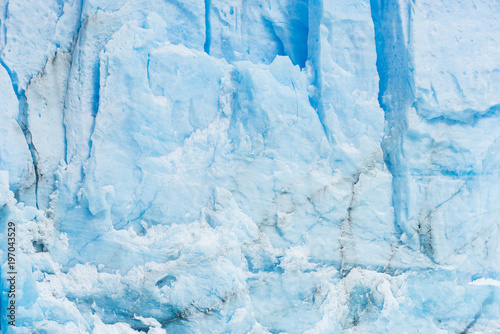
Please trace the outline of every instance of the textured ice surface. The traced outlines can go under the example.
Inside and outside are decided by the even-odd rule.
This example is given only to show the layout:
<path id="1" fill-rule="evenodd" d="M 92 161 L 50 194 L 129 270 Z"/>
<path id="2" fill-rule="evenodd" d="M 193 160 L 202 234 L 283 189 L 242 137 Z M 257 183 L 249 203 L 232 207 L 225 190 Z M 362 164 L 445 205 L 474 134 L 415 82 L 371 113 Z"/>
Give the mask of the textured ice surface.
<path id="1" fill-rule="evenodd" d="M 6 333 L 465 333 L 495 333 L 500 331 L 500 120 L 499 3 L 495 1 L 320 0 L 60 1 L 4 0 L 0 2 L 0 233 L 2 273 L 1 330 Z M 17 223 L 17 327 L 7 326 L 7 224 L 10 220 Z"/>

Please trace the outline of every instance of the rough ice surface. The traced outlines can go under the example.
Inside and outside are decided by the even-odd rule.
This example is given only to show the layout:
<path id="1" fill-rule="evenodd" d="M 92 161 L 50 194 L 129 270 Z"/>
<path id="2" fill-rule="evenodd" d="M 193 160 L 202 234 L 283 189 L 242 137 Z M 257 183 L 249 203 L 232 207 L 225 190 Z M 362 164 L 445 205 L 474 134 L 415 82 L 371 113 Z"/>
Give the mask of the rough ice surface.
<path id="1" fill-rule="evenodd" d="M 487 0 L 446 1 L 442 0 L 190 0 L 186 1 L 106 0 L 0 0 L 0 156 L 1 330 L 5 333 L 499 333 L 500 329 L 500 50 L 500 2 Z M 7 323 L 7 222 L 17 223 L 16 328 Z"/>

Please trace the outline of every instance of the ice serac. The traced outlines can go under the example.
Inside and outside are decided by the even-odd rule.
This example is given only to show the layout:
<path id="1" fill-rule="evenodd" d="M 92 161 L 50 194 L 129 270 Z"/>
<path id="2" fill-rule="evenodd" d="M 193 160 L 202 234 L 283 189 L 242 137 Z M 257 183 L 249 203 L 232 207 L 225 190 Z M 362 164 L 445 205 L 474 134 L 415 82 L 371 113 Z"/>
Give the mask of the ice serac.
<path id="1" fill-rule="evenodd" d="M 101 74 L 100 78 L 99 107 L 92 139 L 92 152 L 85 166 L 84 197 L 88 203 L 90 212 L 95 215 L 110 208 L 113 225 L 125 226 L 138 223 L 144 218 L 156 223 L 170 224 L 175 222 L 180 223 L 184 214 L 189 221 L 190 211 L 186 198 L 177 199 L 182 186 L 174 177 L 164 185 L 162 179 L 168 178 L 175 167 L 168 164 L 167 156 L 183 145 L 184 141 L 196 132 L 205 130 L 216 119 L 218 112 L 218 100 L 221 79 L 224 75 L 224 64 L 202 52 L 175 45 L 161 43 L 166 39 L 162 29 L 166 24 L 160 19 L 161 24 L 150 29 L 139 28 L 134 21 L 124 25 L 106 45 L 100 59 Z M 207 204 L 201 193 L 201 198 L 190 197 L 192 210 Z M 110 155 L 115 156 L 116 168 L 110 169 L 108 163 Z M 159 19 L 153 15 L 147 19 L 152 23 Z M 114 194 L 113 200 L 105 198 L 110 191 Z M 195 188 L 186 193 L 196 194 L 200 189 Z M 116 99 L 115 96 L 129 96 L 129 99 Z M 166 206 L 154 205 L 161 200 Z M 193 201 L 199 203 L 192 207 Z M 133 156 L 128 152 L 137 152 Z"/>
<path id="2" fill-rule="evenodd" d="M 388 159 L 398 180 L 395 184 L 395 201 L 401 204 L 397 216 L 408 244 L 419 249 L 435 262 L 449 264 L 459 259 L 489 263 L 495 263 L 489 259 L 473 259 L 475 255 L 470 254 L 464 258 L 459 254 L 466 252 L 470 239 L 482 234 L 481 230 L 491 228 L 498 207 L 485 207 L 488 201 L 482 201 L 481 194 L 491 193 L 490 186 L 495 187 L 499 175 L 487 167 L 489 161 L 496 158 L 495 148 L 498 136 L 495 130 L 499 120 L 494 111 L 496 103 L 495 98 L 470 98 L 475 103 L 483 103 L 482 107 L 477 109 L 472 121 L 467 113 L 471 112 L 469 102 L 456 98 L 452 99 L 464 118 L 453 120 L 449 108 L 422 101 L 422 93 L 429 82 L 436 81 L 433 90 L 443 95 L 450 94 L 457 87 L 437 82 L 459 72 L 463 74 L 468 63 L 451 67 L 445 59 L 452 59 L 454 54 L 469 54 L 472 41 L 462 44 L 455 44 L 460 36 L 476 34 L 477 47 L 483 47 L 490 35 L 486 27 L 481 31 L 477 25 L 468 24 L 458 31 L 442 29 L 445 40 L 451 39 L 455 41 L 448 53 L 441 49 L 439 56 L 443 62 L 423 62 L 426 54 L 437 51 L 429 49 L 428 37 L 435 35 L 436 28 L 432 16 L 439 4 L 430 5 L 423 2 L 417 5 L 403 2 L 392 9 L 399 12 L 399 19 L 394 19 L 389 6 L 376 5 L 374 9 L 375 21 L 379 22 L 379 51 L 383 56 L 378 63 L 381 76 L 387 78 L 381 89 L 381 102 L 386 110 L 386 116 L 392 137 L 385 147 Z M 488 68 L 483 58 L 489 56 L 487 51 L 473 58 L 477 66 L 477 73 L 496 73 L 499 65 L 490 61 Z M 471 8 L 467 5 L 449 6 L 449 13 L 463 13 Z M 427 71 L 430 64 L 436 68 L 436 72 L 447 74 L 431 76 Z M 422 103 L 438 117 L 428 117 L 429 113 L 422 114 Z M 407 90 L 402 90 L 399 80 L 406 80 Z M 473 93 L 475 85 L 462 84 Z M 394 78 L 392 74 L 400 72 L 403 79 Z M 487 89 L 495 89 L 495 82 L 489 85 L 485 82 Z M 487 109 L 491 110 L 486 115 L 480 111 Z M 464 80 L 471 80 L 472 76 L 465 75 Z M 497 252 L 484 251 L 492 256 Z M 477 4 L 484 10 L 486 4 Z M 474 265 L 470 263 L 466 268 L 472 269 Z M 395 59 L 389 63 L 383 59 Z M 389 33 L 393 38 L 384 38 Z M 452 211 L 453 207 L 463 209 Z M 483 15 L 486 20 L 491 15 Z"/>
<path id="3" fill-rule="evenodd" d="M 98 112 L 99 105 L 100 77 L 100 54 L 106 44 L 123 25 L 131 21 L 136 21 L 140 27 L 147 27 L 149 14 L 153 14 L 153 20 L 169 22 L 169 24 L 164 23 L 164 41 L 179 44 L 182 40 L 187 47 L 203 50 L 204 35 L 203 6 L 197 1 L 191 1 L 180 3 L 157 1 L 111 2 L 97 3 L 90 1 L 83 3 L 82 14 L 82 23 L 72 53 L 72 64 L 68 80 L 67 94 L 64 107 L 64 124 L 66 135 L 66 147 L 65 162 L 67 163 L 69 182 L 73 186 L 81 182 L 83 176 L 82 172 L 83 164 L 89 156 L 92 144 L 91 138 L 95 125 L 95 118 Z M 71 186 L 67 190 L 73 194 L 77 192 L 77 188 Z M 189 26 L 183 26 L 186 21 L 192 22 Z"/>
<path id="4" fill-rule="evenodd" d="M 490 323 L 493 327 L 498 309 L 494 304 L 498 297 L 490 285 L 478 290 L 468 285 L 471 280 L 483 277 L 498 277 L 499 231 L 497 226 L 499 205 L 490 201 L 498 190 L 499 172 L 491 169 L 491 162 L 499 158 L 497 151 L 499 118 L 496 112 L 498 98 L 489 92 L 498 90 L 498 84 L 494 78 L 499 69 L 499 63 L 489 59 L 499 48 L 491 39 L 490 28 L 496 24 L 493 13 L 499 9 L 489 2 L 468 2 L 452 4 L 441 2 L 405 2 L 392 3 L 372 1 L 372 9 L 377 36 L 378 66 L 381 79 L 380 101 L 386 112 L 388 138 L 384 146 L 386 158 L 394 177 L 394 201 L 397 223 L 402 233 L 400 239 L 412 252 L 419 252 L 431 261 L 430 279 L 461 287 L 463 292 L 457 301 L 466 298 L 474 302 L 470 305 L 457 302 L 453 314 L 433 313 L 435 321 L 441 324 L 444 316 L 447 320 L 446 325 L 437 325 L 441 329 L 450 331 L 483 331 Z M 395 254 L 395 259 L 401 256 L 401 247 Z M 454 22 L 453 29 L 446 18 Z M 473 23 L 480 19 L 482 24 Z"/>
<path id="5" fill-rule="evenodd" d="M 328 2 L 312 2 L 309 20 L 309 54 L 313 68 L 313 78 L 310 90 L 310 100 L 316 109 L 332 151 L 331 164 L 339 178 L 343 179 L 343 186 L 335 186 L 335 192 L 342 191 L 346 196 L 329 204 L 337 206 L 335 212 L 344 214 L 339 222 L 341 230 L 339 241 L 340 252 L 342 256 L 342 270 L 345 275 L 354 264 L 363 264 L 373 268 L 377 267 L 382 268 L 388 263 L 393 245 L 396 241 L 391 194 L 391 175 L 384 163 L 382 150 L 380 145 L 384 129 L 384 113 L 378 102 L 378 77 L 376 63 L 377 57 L 374 30 L 369 3 L 328 1 Z"/>
<path id="6" fill-rule="evenodd" d="M 1 329 L 9 333 L 360 333 L 403 332 L 448 333 L 496 332 L 500 326 L 499 274 L 500 150 L 498 106 L 500 93 L 497 37 L 490 32 L 498 29 L 499 4 L 489 1 L 432 1 L 326 0 L 54 1 L 36 3 L 0 0 L 0 204 L 2 287 L 5 291 L 7 221 L 17 222 L 19 308 L 16 328 L 8 327 L 2 312 Z M 1 308 L 7 304 L 7 294 L 1 294 Z"/>

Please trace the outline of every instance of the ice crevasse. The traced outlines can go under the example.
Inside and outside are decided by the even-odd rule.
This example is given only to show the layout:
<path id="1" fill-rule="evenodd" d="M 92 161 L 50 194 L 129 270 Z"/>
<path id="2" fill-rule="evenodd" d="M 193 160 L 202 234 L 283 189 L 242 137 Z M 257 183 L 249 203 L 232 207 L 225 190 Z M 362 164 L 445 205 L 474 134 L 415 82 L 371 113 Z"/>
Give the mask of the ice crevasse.
<path id="1" fill-rule="evenodd" d="M 115 0 L 0 0 L 0 194 L 1 332 L 6 333 L 496 333 L 500 331 L 500 27 L 499 1 L 389 0 Z M 8 225 L 16 224 L 15 327 L 10 322 Z"/>

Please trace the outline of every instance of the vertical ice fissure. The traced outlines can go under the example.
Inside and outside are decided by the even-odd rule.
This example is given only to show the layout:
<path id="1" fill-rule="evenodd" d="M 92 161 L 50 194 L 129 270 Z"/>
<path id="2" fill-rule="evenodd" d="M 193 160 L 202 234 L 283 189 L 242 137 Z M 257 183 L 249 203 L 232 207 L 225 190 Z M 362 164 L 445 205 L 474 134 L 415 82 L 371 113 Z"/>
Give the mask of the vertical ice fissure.
<path id="1" fill-rule="evenodd" d="M 17 121 L 22 130 L 26 140 L 32 159 L 33 166 L 35 175 L 35 188 L 34 192 L 35 196 L 35 204 L 37 209 L 39 208 L 38 201 L 38 187 L 39 181 L 41 177 L 38 166 L 39 155 L 34 145 L 31 132 L 29 129 L 28 110 L 28 106 L 25 94 L 23 93 L 18 95 L 19 107 L 19 112 Z"/>
<path id="2" fill-rule="evenodd" d="M 18 115 L 16 119 L 17 122 L 22 131 L 32 158 L 33 169 L 35 174 L 35 204 L 38 209 L 38 204 L 37 195 L 39 175 L 37 163 L 38 157 L 38 153 L 33 145 L 31 133 L 28 128 L 27 106 L 26 99 L 24 92 L 20 93 L 18 92 L 17 77 L 15 73 L 7 66 L 0 56 L 0 65 L 5 69 L 11 80 L 13 90 L 17 98 L 18 102 Z M 18 196 L 17 192 L 15 196 Z"/>
<path id="3" fill-rule="evenodd" d="M 204 51 L 208 54 L 210 54 L 211 34 L 210 10 L 211 8 L 211 0 L 205 0 L 204 5 L 205 3 L 205 32 L 206 38 L 205 36 Z"/>
<path id="4" fill-rule="evenodd" d="M 342 221 L 341 226 L 341 230 L 339 240 L 340 249 L 341 257 L 341 266 L 340 271 L 344 279 L 348 275 L 352 268 L 357 263 L 349 263 L 349 256 L 348 251 L 352 252 L 355 258 L 355 250 L 356 244 L 353 236 L 353 232 L 352 211 L 355 205 L 356 197 L 356 189 L 361 177 L 362 170 L 354 175 L 354 181 L 352 185 L 351 193 L 351 197 L 349 205 L 347 209 L 347 217 Z"/>
<path id="5" fill-rule="evenodd" d="M 66 85 L 63 103 L 62 112 L 62 126 L 64 133 L 64 162 L 68 165 L 68 143 L 66 123 L 65 121 L 66 117 L 66 105 L 72 69 L 74 62 L 75 53 L 74 51 L 78 44 L 78 40 L 79 40 L 83 25 L 82 19 L 83 13 L 83 8 L 85 0 L 81 0 L 79 9 L 80 9 L 77 32 L 73 39 L 70 50 L 71 60 L 70 67 L 68 71 L 68 76 L 66 81 Z"/>
<path id="6" fill-rule="evenodd" d="M 16 120 L 23 133 L 30 153 L 33 166 L 34 176 L 35 180 L 34 184 L 26 185 L 23 189 L 19 189 L 15 197 L 19 196 L 19 191 L 31 189 L 34 185 L 34 198 L 36 208 L 39 208 L 39 183 L 43 177 L 42 171 L 40 169 L 39 162 L 41 158 L 39 152 L 36 147 L 35 140 L 33 138 L 32 131 L 29 119 L 30 118 L 26 93 L 27 88 L 21 85 L 20 85 L 17 73 L 6 65 L 5 61 L 0 56 L 0 63 L 5 69 L 10 77 L 13 89 L 18 101 L 18 112 Z M 5 24 L 3 24 L 5 43 L 7 43 L 7 28 Z M 39 73 L 34 73 L 28 81 L 27 86 L 31 83 L 31 79 L 35 77 Z M 84 0 L 81 0 L 79 8 L 80 17 Z M 8 6 L 8 2 L 5 7 L 5 13 L 7 17 Z M 74 48 L 74 42 L 71 46 L 71 50 Z M 58 16 L 57 23 L 62 17 Z M 64 116 L 64 107 L 61 111 Z M 64 139 L 66 147 L 66 135 Z M 79 33 L 79 26 L 77 30 Z M 56 57 L 57 53 L 53 56 Z"/>
<path id="7" fill-rule="evenodd" d="M 321 45 L 320 40 L 321 18 L 323 14 L 323 2 L 320 0 L 310 0 L 309 5 L 308 24 L 307 59 L 311 61 L 312 69 L 314 77 L 311 84 L 314 90 L 309 92 L 309 100 L 311 105 L 316 111 L 326 137 L 329 142 L 331 142 L 332 138 L 326 125 L 324 109 L 321 97 L 321 71 L 319 70 L 321 67 Z"/>
<path id="8" fill-rule="evenodd" d="M 88 142 L 88 154 L 87 159 L 90 158 L 92 151 L 92 147 L 93 143 L 92 139 L 95 129 L 96 124 L 96 120 L 99 109 L 100 94 L 101 84 L 101 78 L 100 74 L 97 78 L 95 85 L 95 94 L 93 102 L 92 111 L 92 120 Z M 97 66 L 97 73 L 100 73 L 101 69 L 101 63 L 102 62 L 98 61 Z"/>
<path id="9" fill-rule="evenodd" d="M 404 36 L 400 11 L 400 5 L 398 1 L 388 2 L 381 0 L 371 0 L 371 12 L 375 33 L 377 59 L 376 64 L 379 80 L 379 106 L 384 110 L 386 123 L 385 130 L 385 138 L 381 144 L 385 162 L 392 176 L 394 218 L 398 240 L 403 233 L 410 232 L 406 226 L 408 208 L 406 207 L 405 196 L 407 192 L 407 186 L 405 176 L 406 167 L 402 158 L 402 138 L 407 128 L 406 109 L 410 106 L 412 99 L 412 81 L 410 71 L 410 57 Z"/>

